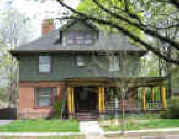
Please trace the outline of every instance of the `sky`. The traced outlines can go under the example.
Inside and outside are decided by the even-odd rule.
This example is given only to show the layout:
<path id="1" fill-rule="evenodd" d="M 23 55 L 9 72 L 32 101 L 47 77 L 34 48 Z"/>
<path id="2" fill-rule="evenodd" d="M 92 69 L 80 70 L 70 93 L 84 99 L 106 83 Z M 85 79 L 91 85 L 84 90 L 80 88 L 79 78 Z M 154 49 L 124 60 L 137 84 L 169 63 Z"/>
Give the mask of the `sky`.
<path id="1" fill-rule="evenodd" d="M 36 36 L 34 37 L 37 37 L 41 35 L 41 24 L 43 19 L 61 17 L 61 16 L 65 11 L 65 9 L 64 8 L 60 6 L 60 4 L 55 1 L 57 0 L 0 0 L 0 10 L 9 10 L 13 8 L 17 9 L 18 11 L 30 19 L 32 23 L 33 28 L 34 26 L 33 30 L 36 31 Z M 80 0 L 66 0 L 67 4 L 73 7 L 74 8 L 78 5 L 78 1 Z M 58 28 L 59 21 L 56 21 L 57 26 Z"/>

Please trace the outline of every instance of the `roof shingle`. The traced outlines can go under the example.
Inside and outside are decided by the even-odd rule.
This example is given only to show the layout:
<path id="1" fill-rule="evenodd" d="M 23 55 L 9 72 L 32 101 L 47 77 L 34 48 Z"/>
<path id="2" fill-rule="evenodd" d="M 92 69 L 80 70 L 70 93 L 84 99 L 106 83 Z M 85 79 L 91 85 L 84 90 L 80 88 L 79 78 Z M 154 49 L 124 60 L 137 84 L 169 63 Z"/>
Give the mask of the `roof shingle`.
<path id="1" fill-rule="evenodd" d="M 127 37 L 122 35 L 116 34 L 100 33 L 99 39 L 93 44 L 91 45 L 66 45 L 63 43 L 55 43 L 58 41 L 59 37 L 59 30 L 54 30 L 46 35 L 41 37 L 38 39 L 27 44 L 21 46 L 10 52 L 14 52 L 27 51 L 27 52 L 34 51 L 143 51 L 145 50 L 141 48 L 130 44 Z"/>

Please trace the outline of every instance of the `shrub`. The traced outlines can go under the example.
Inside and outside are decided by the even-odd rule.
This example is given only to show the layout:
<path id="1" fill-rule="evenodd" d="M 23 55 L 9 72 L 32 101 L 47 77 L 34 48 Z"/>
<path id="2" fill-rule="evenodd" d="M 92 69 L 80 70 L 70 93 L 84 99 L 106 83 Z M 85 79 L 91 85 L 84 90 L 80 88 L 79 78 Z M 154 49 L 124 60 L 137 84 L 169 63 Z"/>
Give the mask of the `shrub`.
<path id="1" fill-rule="evenodd" d="M 168 101 L 167 110 L 166 111 L 162 111 L 160 114 L 160 117 L 166 119 L 179 119 L 179 98 L 174 98 Z"/>
<path id="2" fill-rule="evenodd" d="M 54 105 L 55 113 L 55 118 L 58 119 L 62 119 L 62 106 L 63 106 L 65 102 L 63 100 L 59 100 L 61 101 L 57 101 Z"/>

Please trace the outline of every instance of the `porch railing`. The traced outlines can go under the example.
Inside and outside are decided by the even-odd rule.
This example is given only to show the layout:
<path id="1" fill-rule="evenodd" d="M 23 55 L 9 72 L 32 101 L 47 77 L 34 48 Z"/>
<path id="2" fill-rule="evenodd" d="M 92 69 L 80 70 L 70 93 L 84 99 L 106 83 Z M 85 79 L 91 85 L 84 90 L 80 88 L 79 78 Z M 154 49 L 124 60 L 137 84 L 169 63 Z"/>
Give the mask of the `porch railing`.
<path id="1" fill-rule="evenodd" d="M 161 101 L 148 101 L 146 104 L 146 110 L 162 110 L 162 105 Z M 141 105 L 133 104 L 129 104 L 128 101 L 124 101 L 124 104 L 125 110 L 130 111 L 134 111 L 143 109 L 142 108 L 142 106 Z M 105 106 L 105 111 L 116 111 L 117 109 L 115 107 L 115 102 L 113 101 L 109 101 Z M 119 105 L 118 110 L 121 111 L 122 109 L 122 101 L 119 101 L 118 107 Z"/>
<path id="2" fill-rule="evenodd" d="M 161 110 L 162 108 L 162 106 L 161 101 L 151 101 L 147 102 L 146 106 L 146 110 Z"/>

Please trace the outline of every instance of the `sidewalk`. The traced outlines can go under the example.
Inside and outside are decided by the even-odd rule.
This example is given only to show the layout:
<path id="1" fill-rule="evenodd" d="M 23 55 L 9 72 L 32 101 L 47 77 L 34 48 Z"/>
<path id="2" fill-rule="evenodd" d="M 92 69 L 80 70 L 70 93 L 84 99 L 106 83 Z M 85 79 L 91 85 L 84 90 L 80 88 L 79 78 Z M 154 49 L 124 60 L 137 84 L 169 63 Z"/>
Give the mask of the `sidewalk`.
<path id="1" fill-rule="evenodd" d="M 0 126 L 9 124 L 9 123 L 13 121 L 14 120 L 0 120 Z"/>
<path id="2" fill-rule="evenodd" d="M 125 131 L 124 134 L 141 133 L 149 133 L 164 132 L 177 132 L 178 131 L 179 133 L 179 128 L 163 128 L 161 129 L 153 129 L 141 130 L 137 130 Z M 120 134 L 123 132 L 119 131 L 108 131 L 103 133 L 106 135 L 111 135 Z"/>
<path id="3" fill-rule="evenodd" d="M 81 126 L 81 132 L 0 132 L 0 136 L 82 136 L 86 135 L 95 136 L 116 136 L 121 135 L 121 131 L 113 131 L 103 132 L 101 128 L 97 128 L 99 127 L 95 125 L 97 124 L 94 121 L 89 124 L 89 123 L 82 122 L 80 126 Z M 145 136 L 143 135 L 149 136 L 158 135 L 158 133 L 160 133 L 164 135 L 171 134 L 172 132 L 173 137 L 178 137 L 175 139 L 179 139 L 179 128 L 167 128 L 165 129 L 157 129 L 143 130 L 139 130 L 125 131 L 124 137 L 125 136 Z M 90 125 L 92 126 L 89 126 Z M 174 134 L 176 135 L 173 135 Z"/>
<path id="4" fill-rule="evenodd" d="M 81 121 L 80 124 L 80 131 L 86 135 L 92 134 L 93 135 L 103 135 L 104 133 L 104 132 L 100 126 L 99 127 L 98 121 Z"/>

